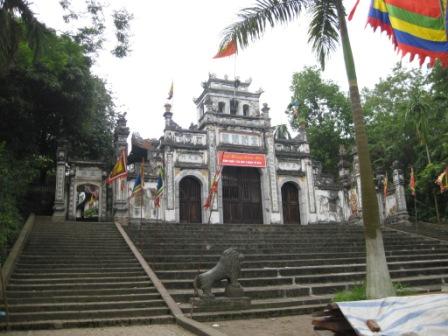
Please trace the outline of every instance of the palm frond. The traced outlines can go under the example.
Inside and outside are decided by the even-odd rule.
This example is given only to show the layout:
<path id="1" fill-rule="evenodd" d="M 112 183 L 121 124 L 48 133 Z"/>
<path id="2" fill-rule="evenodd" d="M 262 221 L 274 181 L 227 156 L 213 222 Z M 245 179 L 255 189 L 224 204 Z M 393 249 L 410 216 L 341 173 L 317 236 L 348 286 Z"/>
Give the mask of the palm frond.
<path id="1" fill-rule="evenodd" d="M 259 39 L 264 33 L 268 26 L 273 27 L 278 23 L 283 24 L 287 23 L 295 19 L 302 11 L 306 7 L 314 1 L 308 0 L 257 0 L 255 6 L 242 9 L 238 15 L 239 20 L 235 23 L 227 27 L 224 31 L 224 35 L 221 43 L 221 47 L 232 40 L 237 40 L 239 45 L 243 48 L 248 46 L 249 42 Z"/>
<path id="2" fill-rule="evenodd" d="M 308 42 L 312 44 L 312 49 L 316 54 L 321 64 L 323 70 L 325 67 L 325 62 L 330 52 L 334 51 L 339 42 L 338 23 L 337 9 L 334 1 L 316 0 L 312 8 L 312 20 L 310 24 L 308 33 L 309 37 Z"/>

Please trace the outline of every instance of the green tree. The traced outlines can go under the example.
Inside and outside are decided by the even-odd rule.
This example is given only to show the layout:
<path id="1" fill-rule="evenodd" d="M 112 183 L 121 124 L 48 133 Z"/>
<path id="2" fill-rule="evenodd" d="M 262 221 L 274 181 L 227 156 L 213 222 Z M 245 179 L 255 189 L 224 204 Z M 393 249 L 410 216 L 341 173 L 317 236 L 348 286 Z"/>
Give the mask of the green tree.
<path id="1" fill-rule="evenodd" d="M 311 67 L 307 67 L 299 73 L 294 73 L 291 88 L 293 94 L 292 101 L 289 107 L 290 121 L 292 128 L 297 129 L 301 123 L 305 123 L 307 127 L 307 135 L 310 146 L 313 159 L 320 161 L 324 170 L 331 173 L 336 174 L 337 172 L 338 153 L 340 145 L 348 145 L 352 143 L 353 137 L 353 129 L 349 99 L 340 89 L 337 84 L 330 81 L 324 81 L 321 76 L 321 72 L 316 68 Z"/>
<path id="2" fill-rule="evenodd" d="M 17 45 L 17 50 L 8 71 L 0 73 L 0 243 L 0 247 L 6 247 L 5 243 L 11 240 L 23 217 L 20 215 L 28 215 L 27 202 L 35 203 L 39 200 L 32 198 L 30 182 L 41 185 L 54 178 L 54 167 L 57 139 L 66 138 L 71 146 L 69 155 L 73 158 L 103 160 L 113 158 L 113 133 L 116 117 L 113 101 L 102 80 L 92 75 L 90 70 L 91 62 L 84 52 L 84 48 L 76 43 L 69 36 L 58 36 L 49 30 L 46 34 L 47 48 L 43 49 L 37 57 L 27 39 L 22 35 Z M 25 29 L 24 24 L 19 22 L 18 27 Z"/>
<path id="3" fill-rule="evenodd" d="M 390 75 L 378 82 L 373 89 L 365 89 L 363 93 L 369 143 L 373 164 L 378 171 L 388 171 L 396 159 L 405 170 L 405 177 L 409 178 L 409 167 L 413 166 L 416 174 L 417 188 L 417 199 L 418 217 L 425 220 L 431 221 L 437 218 L 433 193 L 437 195 L 437 204 L 440 208 L 441 218 L 446 210 L 446 195 L 439 195 L 438 188 L 434 183 L 436 177 L 444 168 L 447 161 L 448 151 L 447 138 L 448 134 L 446 93 L 447 83 L 446 71 L 440 67 L 436 67 L 430 71 L 424 71 L 420 69 L 405 69 L 401 64 L 397 64 Z M 408 192 L 409 209 L 413 213 L 414 206 L 412 198 Z"/>
<path id="4" fill-rule="evenodd" d="M 419 83 L 417 83 L 412 88 L 410 95 L 410 100 L 408 109 L 406 115 L 406 120 L 412 123 L 415 128 L 416 134 L 420 144 L 424 146 L 428 165 L 432 165 L 431 156 L 428 145 L 428 141 L 430 129 L 429 124 L 431 106 L 429 102 L 430 99 L 428 93 L 421 88 Z M 435 190 L 432 188 L 432 194 L 433 196 L 437 222 L 440 223 L 440 217 L 437 196 Z"/>
<path id="5" fill-rule="evenodd" d="M 341 0 L 317 0 L 313 1 L 301 0 L 258 0 L 255 6 L 244 9 L 239 14 L 240 20 L 227 28 L 223 40 L 222 45 L 232 40 L 238 41 L 240 46 L 246 47 L 253 40 L 260 38 L 265 31 L 267 26 L 273 27 L 277 24 L 287 23 L 299 17 L 303 10 L 311 11 L 312 18 L 309 28 L 309 40 L 323 68 L 328 54 L 335 49 L 338 43 L 342 44 L 350 95 L 354 125 L 357 151 L 359 157 L 361 180 L 363 221 L 365 228 L 366 254 L 366 290 L 368 298 L 378 298 L 395 294 L 386 261 L 383 240 L 379 224 L 379 213 L 366 134 L 354 62 L 347 29 L 345 15 L 345 10 Z"/>
<path id="6" fill-rule="evenodd" d="M 7 71 L 14 61 L 19 48 L 19 42 L 26 38 L 29 46 L 36 57 L 40 54 L 42 50 L 50 48 L 47 42 L 47 36 L 53 31 L 37 20 L 32 10 L 32 4 L 25 0 L 0 0 L 0 71 Z M 63 34 L 69 36 L 83 48 L 85 53 L 90 56 L 96 55 L 97 51 L 103 48 L 103 44 L 106 38 L 107 28 L 103 11 L 104 3 L 99 0 L 85 0 L 85 12 L 73 12 L 70 0 L 61 0 L 59 2 L 64 12 L 63 17 L 66 23 L 78 20 L 78 22 L 87 23 L 87 25 L 78 25 L 75 31 L 66 32 Z M 117 57 L 126 57 L 130 51 L 130 43 L 129 38 L 130 22 L 133 18 L 132 14 L 128 13 L 126 9 L 113 10 L 111 15 L 113 27 L 115 28 L 116 45 L 111 52 Z"/>

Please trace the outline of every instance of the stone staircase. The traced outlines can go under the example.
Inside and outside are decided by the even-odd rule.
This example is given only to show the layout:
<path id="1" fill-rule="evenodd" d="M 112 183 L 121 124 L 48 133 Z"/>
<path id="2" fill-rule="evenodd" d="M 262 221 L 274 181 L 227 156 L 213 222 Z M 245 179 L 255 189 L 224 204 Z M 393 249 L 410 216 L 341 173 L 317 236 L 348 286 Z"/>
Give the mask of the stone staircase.
<path id="1" fill-rule="evenodd" d="M 32 329 L 116 325 L 162 323 L 174 322 L 166 305 L 121 236 L 113 223 L 71 222 L 53 223 L 44 217 L 38 217 L 24 250 L 17 263 L 7 287 L 7 296 L 10 314 L 10 327 L 14 329 Z"/>
<path id="2" fill-rule="evenodd" d="M 148 224 L 144 224 L 141 229 L 130 227 L 126 230 L 142 251 L 146 259 L 185 314 L 192 314 L 193 318 L 202 321 L 237 318 L 261 317 L 309 313 L 323 308 L 331 299 L 335 292 L 362 283 L 365 277 L 365 251 L 362 227 L 336 224 L 328 225 L 321 224 L 305 226 L 277 225 L 246 225 Z M 410 235 L 390 229 L 384 229 L 384 237 L 390 271 L 394 281 L 413 288 L 419 292 L 440 291 L 442 283 L 448 282 L 448 243 Z M 193 295 L 192 280 L 197 274 L 213 267 L 219 259 L 222 251 L 231 246 L 236 248 L 245 255 L 240 281 L 247 295 L 253 300 L 250 309 L 234 311 L 205 311 L 197 307 L 191 307 L 189 300 Z M 223 295 L 223 282 L 215 290 L 216 296 Z"/>

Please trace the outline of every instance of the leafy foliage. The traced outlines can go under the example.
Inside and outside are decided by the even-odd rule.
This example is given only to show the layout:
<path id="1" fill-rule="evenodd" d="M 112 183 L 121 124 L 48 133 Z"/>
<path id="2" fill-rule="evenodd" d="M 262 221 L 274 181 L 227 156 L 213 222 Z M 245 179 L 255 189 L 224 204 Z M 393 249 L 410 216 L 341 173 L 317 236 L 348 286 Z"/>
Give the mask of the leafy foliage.
<path id="1" fill-rule="evenodd" d="M 65 138 L 71 146 L 69 153 L 72 158 L 100 160 L 112 158 L 113 131 L 116 119 L 113 101 L 102 80 L 92 75 L 90 71 L 91 59 L 85 55 L 85 49 L 66 35 L 58 36 L 50 30 L 45 30 L 46 46 L 37 56 L 25 33 L 20 35 L 15 53 L 9 64 L 8 71 L 0 73 L 0 170 L 0 247 L 4 248 L 16 231 L 28 210 L 28 202 L 41 202 L 30 183 L 40 186 L 48 182 L 54 174 L 54 167 L 57 139 Z M 18 26 L 24 33 L 28 28 L 24 23 L 16 21 Z"/>
<path id="2" fill-rule="evenodd" d="M 321 162 L 324 170 L 336 174 L 338 158 L 339 146 L 344 145 L 352 144 L 353 140 L 353 125 L 351 119 L 351 115 L 350 102 L 348 98 L 340 89 L 336 84 L 330 81 L 324 81 L 321 76 L 321 72 L 317 69 L 312 67 L 307 67 L 300 72 L 293 75 L 291 89 L 293 92 L 293 103 L 289 107 L 287 112 L 290 116 L 290 122 L 292 127 L 297 129 L 301 123 L 307 124 L 307 133 L 313 158 Z"/>
<path id="3" fill-rule="evenodd" d="M 448 163 L 448 152 L 447 148 L 448 132 L 446 101 L 447 95 L 443 90 L 448 89 L 447 72 L 440 67 L 436 67 L 428 73 L 416 69 L 406 70 L 399 63 L 393 70 L 392 74 L 380 82 L 371 90 L 364 90 L 364 108 L 366 113 L 367 127 L 372 160 L 376 170 L 384 172 L 391 169 L 394 161 L 398 161 L 405 174 L 406 186 L 409 181 L 409 169 L 412 165 L 416 174 L 417 205 L 419 218 L 431 221 L 435 221 L 435 207 L 433 193 L 434 192 L 443 217 L 448 215 L 446 205 L 447 195 L 439 193 L 434 181 L 438 175 Z M 408 194 L 408 208 L 412 213 L 414 208 L 412 197 Z"/>
<path id="4" fill-rule="evenodd" d="M 20 165 L 16 165 L 14 158 L 7 150 L 4 142 L 0 142 L 0 232 L 0 261 L 2 262 L 5 256 L 8 245 L 15 239 L 20 229 L 20 224 L 23 220 L 20 210 L 20 205 L 26 191 L 27 186 L 36 175 L 38 167 L 39 160 L 32 160 L 32 156 L 30 160 L 21 160 Z"/>

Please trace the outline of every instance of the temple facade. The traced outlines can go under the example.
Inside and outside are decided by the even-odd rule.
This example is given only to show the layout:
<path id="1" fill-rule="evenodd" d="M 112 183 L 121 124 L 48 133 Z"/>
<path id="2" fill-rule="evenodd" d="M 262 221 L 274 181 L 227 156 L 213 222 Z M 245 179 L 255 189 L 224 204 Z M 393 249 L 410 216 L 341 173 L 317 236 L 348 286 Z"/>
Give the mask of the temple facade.
<path id="1" fill-rule="evenodd" d="M 270 110 L 267 104 L 260 105 L 261 90 L 250 91 L 250 81 L 221 79 L 209 74 L 208 80 L 202 83 L 202 92 L 196 100 L 197 123 L 192 123 L 188 129 L 180 127 L 175 121 L 175 109 L 168 102 L 164 107 L 165 128 L 161 137 L 145 139 L 135 133 L 131 135 L 131 145 L 128 149 L 129 132 L 124 115 L 119 118 L 115 134 L 115 146 L 117 157 L 123 149 L 127 153 L 128 179 L 117 180 L 107 189 L 103 182 L 107 175 L 101 165 L 69 161 L 62 145 L 59 150 L 58 173 L 56 189 L 55 216 L 73 219 L 80 217 L 80 193 L 87 192 L 91 206 L 97 202 L 99 220 L 113 217 L 117 220 L 224 224 L 228 223 L 299 224 L 304 225 L 322 222 L 341 222 L 358 221 L 361 217 L 360 181 L 356 155 L 340 149 L 339 176 L 330 176 L 322 173 L 319 163 L 312 160 L 305 127 L 300 127 L 295 138 L 281 138 L 271 125 Z M 396 168 L 387 193 L 383 193 L 382 176 L 378 176 L 378 198 L 382 220 L 402 219 L 407 217 L 403 180 L 400 170 Z M 131 197 L 136 175 L 144 170 L 144 191 L 140 196 Z M 220 171 L 216 194 L 209 207 L 205 207 L 212 182 Z M 161 168 L 163 168 L 163 191 L 158 208 L 154 203 Z M 71 167 L 67 173 L 65 166 Z"/>

